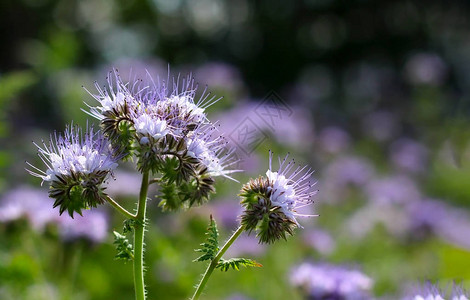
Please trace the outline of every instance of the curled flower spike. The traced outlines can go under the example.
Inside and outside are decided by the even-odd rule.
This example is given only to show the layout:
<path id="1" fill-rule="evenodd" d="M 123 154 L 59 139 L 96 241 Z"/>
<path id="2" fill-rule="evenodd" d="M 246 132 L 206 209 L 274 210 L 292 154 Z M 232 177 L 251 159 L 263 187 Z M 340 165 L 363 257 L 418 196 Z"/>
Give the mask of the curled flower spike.
<path id="1" fill-rule="evenodd" d="M 104 203 L 106 195 L 104 189 L 101 185 L 117 166 L 117 162 L 122 156 L 116 155 L 109 143 L 99 132 L 94 132 L 93 128 L 88 128 L 83 134 L 80 128 L 71 125 L 67 127 L 63 135 L 57 133 L 51 136 L 48 146 L 44 141 L 41 145 L 34 144 L 38 147 L 38 154 L 45 165 L 47 169 L 44 171 L 28 163 L 31 168 L 28 172 L 32 175 L 40 178 L 45 182 L 50 182 L 49 196 L 55 199 L 54 207 L 60 206 L 59 210 L 61 215 L 66 209 L 72 218 L 74 212 L 81 214 L 81 210 L 90 207 L 95 207 L 99 204 Z"/>
<path id="2" fill-rule="evenodd" d="M 242 226 L 250 232 L 256 230 L 261 243 L 272 243 L 281 238 L 286 239 L 287 234 L 292 235 L 295 228 L 301 226 L 295 217 L 311 217 L 317 215 L 305 215 L 297 213 L 297 209 L 304 207 L 314 202 L 311 198 L 318 192 L 312 188 L 315 183 L 312 183 L 311 178 L 313 171 L 305 167 L 295 167 L 295 162 L 292 160 L 287 163 L 288 155 L 282 161 L 279 157 L 279 167 L 278 171 L 274 172 L 272 166 L 272 159 L 273 155 L 270 151 L 269 164 L 269 169 L 266 173 L 266 177 L 261 176 L 256 179 L 251 179 L 248 183 L 244 185 L 240 194 L 241 198 L 241 203 L 245 210 L 241 217 Z"/>

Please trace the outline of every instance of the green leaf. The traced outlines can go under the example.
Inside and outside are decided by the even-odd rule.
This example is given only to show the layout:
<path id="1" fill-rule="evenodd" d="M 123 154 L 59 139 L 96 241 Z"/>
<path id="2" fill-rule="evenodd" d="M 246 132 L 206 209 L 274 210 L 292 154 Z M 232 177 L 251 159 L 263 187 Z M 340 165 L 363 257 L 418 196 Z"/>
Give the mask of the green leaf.
<path id="1" fill-rule="evenodd" d="M 135 227 L 136 220 L 134 219 L 126 219 L 123 223 L 123 233 L 125 234 L 133 231 L 134 225 Z"/>
<path id="2" fill-rule="evenodd" d="M 259 263 L 251 259 L 241 258 L 232 258 L 227 260 L 223 259 L 220 260 L 216 267 L 221 269 L 221 271 L 227 271 L 231 268 L 238 271 L 239 270 L 241 266 L 246 267 L 261 267 L 263 266 Z"/>
<path id="3" fill-rule="evenodd" d="M 201 261 L 210 260 L 214 259 L 218 252 L 219 251 L 218 238 L 219 235 L 216 223 L 211 214 L 210 219 L 210 223 L 206 233 L 205 234 L 207 237 L 205 242 L 201 244 L 200 243 L 201 248 L 194 251 L 198 252 L 202 252 L 203 254 L 201 256 L 194 260 L 195 261 Z"/>
<path id="4" fill-rule="evenodd" d="M 116 245 L 117 255 L 116 253 L 115 259 L 119 260 L 130 261 L 134 259 L 134 252 L 131 243 L 127 240 L 126 236 L 120 234 L 119 232 L 113 231 L 114 237 L 114 243 L 112 244 Z"/>

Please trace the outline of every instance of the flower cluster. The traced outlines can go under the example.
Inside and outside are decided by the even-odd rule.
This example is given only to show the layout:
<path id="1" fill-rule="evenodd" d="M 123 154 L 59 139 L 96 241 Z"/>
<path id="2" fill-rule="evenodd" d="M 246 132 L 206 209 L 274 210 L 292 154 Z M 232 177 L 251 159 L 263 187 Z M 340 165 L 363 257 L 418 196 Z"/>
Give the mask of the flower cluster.
<path id="1" fill-rule="evenodd" d="M 290 276 L 290 281 L 293 286 L 301 288 L 306 295 L 306 299 L 318 300 L 325 299 L 359 300 L 372 299 L 369 293 L 373 286 L 373 280 L 358 270 L 339 266 L 324 264 L 314 264 L 306 262 L 292 269 Z"/>
<path id="2" fill-rule="evenodd" d="M 66 209 L 72 218 L 74 212 L 81 214 L 82 209 L 94 207 L 104 202 L 107 196 L 102 185 L 116 167 L 119 160 L 136 157 L 139 171 L 143 173 L 161 173 L 160 183 L 162 200 L 160 204 L 164 209 L 176 209 L 203 203 L 214 191 L 215 176 L 222 176 L 230 178 L 229 174 L 236 171 L 226 169 L 236 162 L 231 149 L 214 124 L 210 123 L 206 115 L 205 109 L 220 99 L 204 90 L 199 99 L 195 101 L 197 86 L 191 76 L 173 79 L 169 86 L 170 79 L 154 81 L 149 75 L 146 81 L 140 80 L 124 83 L 116 69 L 107 76 L 108 86 L 102 88 L 96 83 L 97 94 L 89 93 L 97 100 L 98 105 L 88 105 L 89 109 L 87 113 L 99 120 L 101 130 L 97 133 L 91 128 L 82 133 L 77 127 L 69 126 L 63 135 L 54 135 L 48 144 L 37 145 L 40 157 L 48 168 L 44 171 L 31 165 L 30 173 L 51 184 L 49 195 L 55 199 L 54 207 L 59 206 L 61 215 Z"/>
<path id="3" fill-rule="evenodd" d="M 241 220 L 242 225 L 250 232 L 256 230 L 261 243 L 271 243 L 281 238 L 286 239 L 287 234 L 292 235 L 295 228 L 301 226 L 295 217 L 310 217 L 315 215 L 306 215 L 297 213 L 297 209 L 307 206 L 313 202 L 312 197 L 318 192 L 312 188 L 314 184 L 311 180 L 312 171 L 305 166 L 303 167 L 299 166 L 295 168 L 295 164 L 294 160 L 287 161 L 288 155 L 282 161 L 279 157 L 279 167 L 278 171 L 273 171 L 272 164 L 272 159 L 273 155 L 270 151 L 269 164 L 269 169 L 266 173 L 266 177 L 261 176 L 256 179 L 251 179 L 248 183 L 244 185 L 240 194 L 241 199 L 241 203 L 245 210 L 242 215 Z"/>
<path id="4" fill-rule="evenodd" d="M 64 134 L 54 134 L 47 145 L 44 141 L 41 145 L 34 144 L 38 147 L 39 155 L 48 169 L 44 171 L 28 163 L 30 167 L 29 173 L 40 178 L 45 182 L 50 182 L 49 196 L 55 199 L 54 207 L 59 206 L 60 215 L 66 210 L 72 218 L 74 211 L 82 215 L 82 209 L 86 209 L 104 203 L 106 196 L 102 184 L 116 167 L 120 156 L 114 152 L 108 141 L 99 132 L 95 132 L 93 128 L 89 128 L 83 133 L 81 129 L 71 125 L 66 128 Z"/>
<path id="5" fill-rule="evenodd" d="M 109 137 L 115 147 L 123 151 L 128 155 L 135 153 L 138 159 L 138 167 L 141 172 L 149 171 L 162 173 L 164 176 L 160 182 L 162 201 L 160 205 L 165 209 L 172 210 L 201 203 L 209 198 L 210 194 L 214 192 L 214 176 L 223 176 L 231 178 L 228 174 L 236 171 L 226 169 L 236 162 L 232 155 L 233 151 L 214 125 L 207 118 L 205 109 L 220 99 L 203 90 L 199 100 L 195 101 L 197 86 L 191 76 L 173 79 L 170 87 L 169 81 L 159 80 L 155 81 L 149 76 L 146 82 L 137 80 L 133 83 L 124 84 L 117 71 L 108 75 L 109 89 L 102 89 L 97 85 L 98 95 L 93 95 L 100 105 L 90 108 L 90 114 L 100 120 L 103 132 Z"/>

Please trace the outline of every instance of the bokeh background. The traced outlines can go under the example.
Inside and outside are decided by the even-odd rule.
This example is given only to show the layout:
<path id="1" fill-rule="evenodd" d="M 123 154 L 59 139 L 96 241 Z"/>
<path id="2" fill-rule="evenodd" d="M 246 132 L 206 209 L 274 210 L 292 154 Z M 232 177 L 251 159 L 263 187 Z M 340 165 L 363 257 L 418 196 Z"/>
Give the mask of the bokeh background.
<path id="1" fill-rule="evenodd" d="M 116 262 L 111 230 L 121 230 L 123 218 L 105 205 L 73 220 L 59 216 L 39 179 L 27 175 L 25 161 L 39 164 L 33 141 L 39 142 L 72 121 L 76 124 L 97 123 L 81 110 L 94 101 L 82 87 L 93 90 L 94 79 L 102 86 L 109 71 L 116 67 L 124 77 L 129 73 L 167 76 L 168 65 L 172 74 L 192 72 L 198 82 L 224 98 L 208 110 L 212 121 L 219 120 L 221 128 L 239 150 L 240 166 L 246 172 L 234 175 L 241 183 L 266 171 L 269 148 L 281 156 L 287 153 L 314 169 L 319 192 L 309 213 L 319 213 L 320 217 L 301 220 L 304 227 L 287 240 L 268 246 L 258 244 L 254 236 L 241 236 L 228 255 L 256 258 L 264 267 L 212 275 L 204 299 L 305 299 L 311 283 L 302 281 L 296 267 L 304 263 L 358 270 L 365 276 L 360 286 L 375 298 L 399 299 L 409 286 L 427 279 L 445 283 L 456 280 L 469 288 L 470 272 L 470 31 L 470 5 L 463 1 L 374 1 L 306 0 L 302 1 L 196 0 L 4 0 L 0 1 L 0 283 L 0 299 L 133 299 L 131 263 Z M 236 195 L 242 184 L 226 180 L 219 181 L 217 195 L 205 206 L 178 213 L 162 213 L 153 199 L 150 204 L 146 256 L 149 299 L 188 299 L 205 265 L 192 262 L 198 255 L 193 251 L 203 239 L 210 213 L 218 222 L 222 240 L 237 227 L 237 217 L 241 211 Z M 140 177 L 131 164 L 123 165 L 109 184 L 109 193 L 125 206 L 132 209 L 138 190 Z"/>

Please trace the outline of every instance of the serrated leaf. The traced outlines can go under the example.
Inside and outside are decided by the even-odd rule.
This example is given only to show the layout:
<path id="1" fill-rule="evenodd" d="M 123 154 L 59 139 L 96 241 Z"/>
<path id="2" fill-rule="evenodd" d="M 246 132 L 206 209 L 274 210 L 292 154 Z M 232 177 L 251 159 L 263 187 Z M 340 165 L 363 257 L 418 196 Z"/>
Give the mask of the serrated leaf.
<path id="1" fill-rule="evenodd" d="M 133 231 L 134 225 L 135 227 L 136 220 L 134 219 L 126 219 L 123 223 L 123 233 L 125 234 Z"/>
<path id="2" fill-rule="evenodd" d="M 120 234 L 119 232 L 113 231 L 114 239 L 114 240 L 113 244 L 116 245 L 117 254 L 115 255 L 115 259 L 120 260 L 130 261 L 134 259 L 134 252 L 132 246 L 132 244 L 127 240 L 126 236 Z"/>
<path id="3" fill-rule="evenodd" d="M 218 239 L 219 235 L 216 223 L 211 214 L 210 219 L 210 223 L 205 234 L 207 237 L 204 243 L 200 244 L 201 248 L 199 249 L 195 249 L 196 252 L 200 252 L 205 253 L 202 255 L 193 261 L 203 261 L 210 260 L 214 259 L 217 254 L 219 250 Z"/>
<path id="4" fill-rule="evenodd" d="M 221 271 L 227 271 L 231 268 L 238 271 L 242 266 L 245 267 L 261 267 L 263 266 L 259 263 L 251 259 L 241 258 L 232 258 L 227 260 L 223 259 L 220 260 L 216 267 L 221 269 Z"/>

